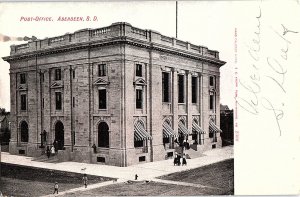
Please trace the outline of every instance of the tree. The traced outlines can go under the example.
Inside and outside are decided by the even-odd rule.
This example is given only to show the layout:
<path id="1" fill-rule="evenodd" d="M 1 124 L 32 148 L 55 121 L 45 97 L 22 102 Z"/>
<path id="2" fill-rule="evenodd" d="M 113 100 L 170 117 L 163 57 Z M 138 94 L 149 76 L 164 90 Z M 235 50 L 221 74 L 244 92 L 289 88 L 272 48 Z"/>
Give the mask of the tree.
<path id="1" fill-rule="evenodd" d="M 8 111 L 7 113 L 5 108 L 0 108 L 0 115 L 8 115 L 9 113 Z"/>

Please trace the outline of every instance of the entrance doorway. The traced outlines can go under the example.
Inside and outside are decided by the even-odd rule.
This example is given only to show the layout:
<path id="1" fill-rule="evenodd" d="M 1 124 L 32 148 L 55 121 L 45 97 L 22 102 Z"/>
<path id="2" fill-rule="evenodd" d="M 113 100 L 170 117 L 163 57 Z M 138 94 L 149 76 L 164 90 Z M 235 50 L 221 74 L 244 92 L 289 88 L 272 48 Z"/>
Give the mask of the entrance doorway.
<path id="1" fill-rule="evenodd" d="M 57 148 L 58 146 L 58 150 L 63 150 L 64 144 L 64 127 L 62 122 L 60 121 L 58 121 L 55 125 L 55 142 L 56 140 L 58 144 Z"/>

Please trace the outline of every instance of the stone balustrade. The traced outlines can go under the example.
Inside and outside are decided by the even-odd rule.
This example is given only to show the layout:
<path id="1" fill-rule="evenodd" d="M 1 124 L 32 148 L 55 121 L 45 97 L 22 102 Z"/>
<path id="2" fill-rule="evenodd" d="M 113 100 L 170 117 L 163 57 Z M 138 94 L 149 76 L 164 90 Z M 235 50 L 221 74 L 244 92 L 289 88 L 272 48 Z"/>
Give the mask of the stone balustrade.
<path id="1" fill-rule="evenodd" d="M 68 33 L 64 35 L 50 38 L 40 39 L 33 41 L 29 41 L 28 43 L 19 45 L 11 45 L 11 55 L 15 55 L 22 54 L 29 52 L 33 52 L 46 49 L 49 49 L 61 46 L 66 46 L 74 44 L 81 43 L 89 41 L 93 42 L 96 41 L 101 41 L 102 39 L 124 37 L 139 39 L 147 42 L 156 44 L 160 44 L 164 46 L 171 47 L 203 56 L 219 59 L 219 51 L 209 50 L 208 47 L 195 45 L 188 42 L 182 41 L 175 38 L 162 35 L 158 32 L 151 30 L 145 30 L 134 27 L 128 23 L 120 22 L 118 23 L 114 23 L 110 26 L 101 28 L 93 29 L 84 29 L 76 31 L 73 33 Z"/>

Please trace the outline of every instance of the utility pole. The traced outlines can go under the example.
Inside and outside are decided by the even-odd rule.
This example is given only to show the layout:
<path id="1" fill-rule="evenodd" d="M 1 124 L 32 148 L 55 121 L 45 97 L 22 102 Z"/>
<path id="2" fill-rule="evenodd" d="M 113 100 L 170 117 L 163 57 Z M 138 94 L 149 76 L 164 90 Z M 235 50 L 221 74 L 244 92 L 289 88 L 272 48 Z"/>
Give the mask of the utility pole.
<path id="1" fill-rule="evenodd" d="M 176 1 L 176 40 L 178 37 L 178 1 Z"/>

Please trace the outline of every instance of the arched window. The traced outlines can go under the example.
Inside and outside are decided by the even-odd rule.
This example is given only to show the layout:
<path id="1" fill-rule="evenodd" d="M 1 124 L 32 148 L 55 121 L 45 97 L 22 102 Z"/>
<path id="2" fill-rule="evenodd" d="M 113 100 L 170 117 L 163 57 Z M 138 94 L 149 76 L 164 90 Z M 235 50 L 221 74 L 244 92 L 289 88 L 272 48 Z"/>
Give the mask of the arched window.
<path id="1" fill-rule="evenodd" d="M 64 126 L 62 122 L 61 121 L 57 121 L 59 122 L 56 122 L 55 127 L 55 141 L 57 142 L 56 146 L 57 145 L 58 150 L 63 150 L 64 144 Z"/>
<path id="2" fill-rule="evenodd" d="M 22 121 L 20 125 L 21 142 L 28 142 L 29 135 L 28 132 L 28 125 L 26 121 Z"/>
<path id="3" fill-rule="evenodd" d="M 98 126 L 98 147 L 104 147 L 109 148 L 109 128 L 107 124 L 108 123 L 102 122 L 100 122 Z"/>

